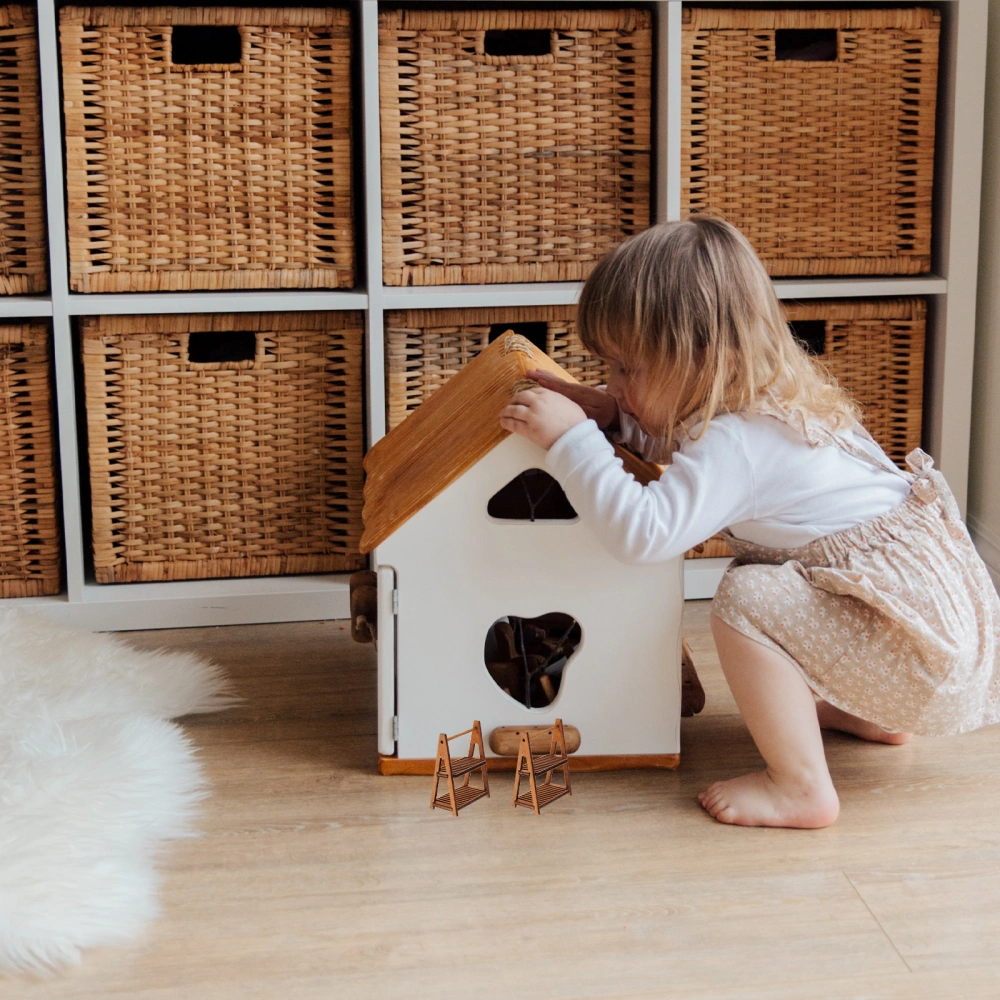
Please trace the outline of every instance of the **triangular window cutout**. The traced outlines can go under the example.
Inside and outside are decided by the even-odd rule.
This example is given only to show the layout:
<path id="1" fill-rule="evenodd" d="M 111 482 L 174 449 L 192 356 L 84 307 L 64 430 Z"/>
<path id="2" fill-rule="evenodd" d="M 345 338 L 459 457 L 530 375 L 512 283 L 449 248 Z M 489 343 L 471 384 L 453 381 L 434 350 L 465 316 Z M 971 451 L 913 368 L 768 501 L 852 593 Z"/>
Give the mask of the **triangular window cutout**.
<path id="1" fill-rule="evenodd" d="M 500 520 L 525 521 L 574 521 L 578 516 L 559 484 L 551 475 L 540 469 L 530 469 L 523 472 L 497 492 L 488 502 L 487 512 L 490 517 Z"/>

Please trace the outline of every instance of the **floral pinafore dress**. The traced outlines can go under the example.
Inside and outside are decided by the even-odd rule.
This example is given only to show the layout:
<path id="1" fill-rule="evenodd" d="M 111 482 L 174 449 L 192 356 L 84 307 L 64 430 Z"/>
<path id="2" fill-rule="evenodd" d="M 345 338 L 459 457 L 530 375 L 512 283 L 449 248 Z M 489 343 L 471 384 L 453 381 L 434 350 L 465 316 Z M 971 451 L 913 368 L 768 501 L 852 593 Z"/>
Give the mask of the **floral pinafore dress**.
<path id="1" fill-rule="evenodd" d="M 918 448 L 907 457 L 910 473 L 898 469 L 886 458 L 878 459 L 841 436 L 798 419 L 799 428 L 811 445 L 831 444 L 906 479 L 912 487 L 906 500 L 880 517 L 794 549 L 765 548 L 724 533 L 736 557 L 723 578 L 713 604 L 713 613 L 736 630 L 791 658 L 815 694 L 847 712 L 889 730 L 928 735 L 949 735 L 1000 722 L 1000 599 L 985 566 L 974 547 L 949 487 L 928 456 Z"/>

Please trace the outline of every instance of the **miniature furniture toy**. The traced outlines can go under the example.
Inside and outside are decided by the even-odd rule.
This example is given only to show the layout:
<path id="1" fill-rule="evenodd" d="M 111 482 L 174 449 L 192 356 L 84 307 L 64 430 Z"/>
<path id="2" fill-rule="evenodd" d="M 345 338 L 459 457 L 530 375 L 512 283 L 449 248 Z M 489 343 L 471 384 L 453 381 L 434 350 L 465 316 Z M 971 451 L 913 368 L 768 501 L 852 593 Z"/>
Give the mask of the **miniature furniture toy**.
<path id="1" fill-rule="evenodd" d="M 478 719 L 470 729 L 451 737 L 442 732 L 439 736 L 437 754 L 435 761 L 434 781 L 430 807 L 448 809 L 457 817 L 458 811 L 482 797 L 489 797 L 488 773 L 481 728 Z M 448 743 L 466 735 L 470 735 L 469 756 L 451 759 Z M 481 772 L 483 783 L 482 788 L 470 784 L 471 775 L 477 771 Z M 444 777 L 448 790 L 444 795 L 438 796 L 439 783 Z M 456 787 L 454 779 L 465 776 L 462 784 Z"/>
<path id="2" fill-rule="evenodd" d="M 353 640 L 365 644 L 377 641 L 377 574 L 369 570 L 360 570 L 350 577 L 351 635 Z"/>
<path id="3" fill-rule="evenodd" d="M 554 725 L 548 732 L 551 736 L 548 754 L 534 755 L 531 746 L 531 734 L 523 732 L 515 773 L 515 780 L 512 803 L 513 808 L 520 806 L 532 808 L 537 816 L 542 808 L 564 795 L 572 794 L 568 755 L 566 751 L 566 740 L 561 719 L 556 719 Z M 564 783 L 560 785 L 552 781 L 554 773 L 559 769 L 563 771 Z M 522 777 L 530 783 L 528 793 L 519 794 Z M 538 782 L 544 775 L 544 781 Z"/>
<path id="4" fill-rule="evenodd" d="M 547 370 L 565 379 L 573 378 L 524 337 L 508 333 L 497 338 L 370 450 L 367 456 L 362 552 L 373 552 L 372 568 L 377 574 L 378 743 L 382 773 L 433 774 L 437 764 L 425 751 L 442 730 L 458 729 L 463 718 L 477 717 L 488 732 L 500 726 L 551 725 L 556 717 L 571 718 L 581 734 L 580 751 L 572 757 L 574 770 L 678 766 L 681 697 L 682 559 L 650 565 L 627 565 L 613 557 L 573 509 L 553 478 L 545 488 L 562 499 L 553 518 L 489 514 L 490 501 L 526 472 L 535 480 L 546 475 L 544 450 L 522 437 L 510 435 L 499 426 L 499 414 L 532 369 Z M 487 638 L 500 621 L 553 619 L 556 612 L 580 623 L 581 640 L 563 664 L 554 699 L 535 708 L 505 692 L 488 670 Z M 661 469 L 618 449 L 625 468 L 643 484 L 658 477 Z M 487 752 L 492 766 L 511 770 L 516 761 Z"/>
<path id="5" fill-rule="evenodd" d="M 682 717 L 690 717 L 700 713 L 705 705 L 705 692 L 698 676 L 691 651 L 686 640 L 682 638 L 682 696 L 681 713 Z"/>

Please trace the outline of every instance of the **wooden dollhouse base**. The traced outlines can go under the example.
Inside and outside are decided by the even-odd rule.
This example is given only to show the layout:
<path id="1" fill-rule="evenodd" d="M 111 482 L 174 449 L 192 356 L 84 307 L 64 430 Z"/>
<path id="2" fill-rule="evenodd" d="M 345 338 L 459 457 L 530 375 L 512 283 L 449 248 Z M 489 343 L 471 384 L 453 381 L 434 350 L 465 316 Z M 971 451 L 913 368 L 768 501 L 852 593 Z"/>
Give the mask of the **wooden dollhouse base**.
<path id="1" fill-rule="evenodd" d="M 680 762 L 680 754 L 636 754 L 632 755 L 570 755 L 570 770 L 577 773 L 633 769 L 676 769 Z M 433 775 L 435 766 L 435 758 L 399 759 L 393 756 L 379 755 L 378 771 L 384 775 Z M 517 757 L 487 757 L 490 772 L 513 771 L 517 763 Z"/>

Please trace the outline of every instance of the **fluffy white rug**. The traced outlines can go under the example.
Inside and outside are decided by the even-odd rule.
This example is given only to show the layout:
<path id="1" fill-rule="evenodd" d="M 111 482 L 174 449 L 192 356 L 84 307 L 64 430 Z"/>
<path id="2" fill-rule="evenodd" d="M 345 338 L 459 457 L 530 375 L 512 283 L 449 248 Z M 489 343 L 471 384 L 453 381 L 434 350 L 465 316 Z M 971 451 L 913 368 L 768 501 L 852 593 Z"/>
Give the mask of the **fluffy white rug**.
<path id="1" fill-rule="evenodd" d="M 136 651 L 115 637 L 62 628 L 45 619 L 8 609 L 0 614 L 0 971 L 39 972 L 78 963 L 82 948 L 126 942 L 157 912 L 156 855 L 164 840 L 189 835 L 194 807 L 208 792 L 190 741 L 170 719 L 196 712 L 210 712 L 230 707 L 236 700 L 218 668 L 197 657 L 180 653 Z"/>

